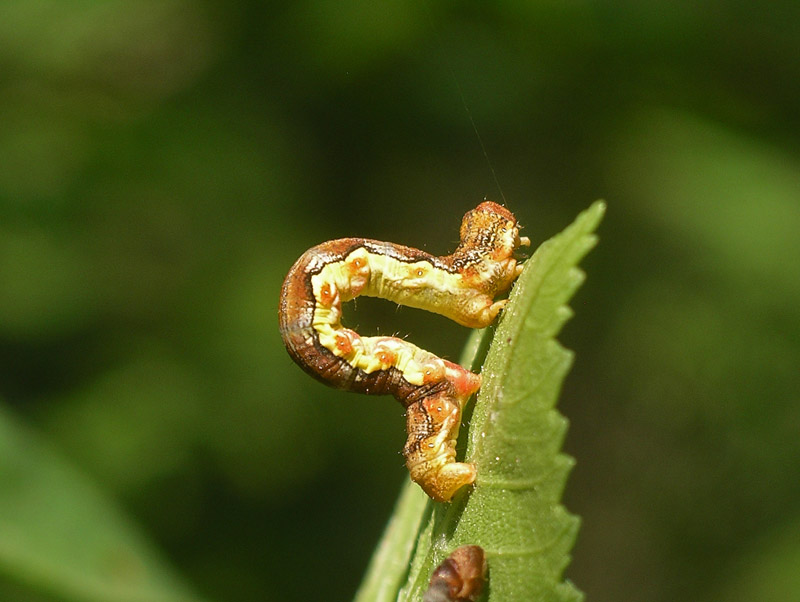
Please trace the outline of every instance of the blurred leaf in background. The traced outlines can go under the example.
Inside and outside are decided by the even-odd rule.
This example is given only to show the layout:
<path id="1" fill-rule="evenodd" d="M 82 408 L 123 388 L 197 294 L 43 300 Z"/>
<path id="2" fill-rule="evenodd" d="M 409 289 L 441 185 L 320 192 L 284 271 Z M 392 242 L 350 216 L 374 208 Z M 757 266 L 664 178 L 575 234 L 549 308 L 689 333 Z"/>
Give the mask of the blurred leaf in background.
<path id="1" fill-rule="evenodd" d="M 187 602 L 199 600 L 166 568 L 163 559 L 85 477 L 61 460 L 22 427 L 3 409 L 0 413 L 0 572 L 0 594 L 3 600 L 55 600 L 113 602 Z"/>
<path id="2" fill-rule="evenodd" d="M 577 318 L 566 327 L 562 342 L 578 352 L 559 407 L 572 423 L 565 450 L 577 459 L 565 502 L 584 524 L 568 575 L 591 600 L 778 599 L 796 598 L 795 549 L 781 534 L 796 530 L 800 500 L 800 371 L 797 250 L 800 207 L 800 5 L 791 0 L 766 3 L 546 2 L 413 2 L 204 0 L 110 1 L 9 0 L 0 4 L 0 394 L 7 414 L 48 440 L 47 445 L 94 480 L 104 497 L 118 500 L 204 598 L 235 601 L 315 599 L 323 582 L 328 599 L 350 599 L 403 479 L 401 409 L 395 403 L 327 390 L 295 368 L 281 346 L 276 323 L 277 295 L 283 274 L 305 249 L 326 239 L 357 235 L 417 246 L 437 254 L 452 250 L 460 216 L 485 196 L 503 200 L 463 105 L 467 104 L 507 201 L 536 243 L 597 197 L 609 199 L 603 245 L 586 263 L 592 277 L 575 300 Z M 454 359 L 468 333 L 438 317 L 361 301 L 346 316 L 353 327 L 401 335 Z M 1 566 L 0 577 L 20 601 L 36 599 Z"/>

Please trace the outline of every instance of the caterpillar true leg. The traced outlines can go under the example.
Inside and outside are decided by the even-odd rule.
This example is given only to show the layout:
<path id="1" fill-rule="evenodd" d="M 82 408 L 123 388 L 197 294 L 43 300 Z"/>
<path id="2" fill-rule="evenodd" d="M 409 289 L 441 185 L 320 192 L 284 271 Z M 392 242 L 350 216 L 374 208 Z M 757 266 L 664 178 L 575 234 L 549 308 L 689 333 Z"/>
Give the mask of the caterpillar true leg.
<path id="1" fill-rule="evenodd" d="M 455 461 L 455 442 L 464 405 L 480 385 L 480 376 L 395 337 L 363 337 L 341 325 L 342 303 L 361 295 L 377 297 L 444 315 L 465 326 L 480 328 L 491 323 L 506 303 L 493 298 L 508 289 L 521 271 L 513 252 L 530 242 L 519 234 L 519 226 L 510 210 L 487 200 L 464 216 L 460 232 L 461 243 L 453 254 L 440 257 L 400 245 L 353 237 L 326 242 L 307 251 L 289 271 L 280 294 L 280 330 L 290 356 L 308 373 L 330 386 L 370 394 L 393 394 L 407 409 L 408 439 L 403 451 L 412 477 L 434 500 L 447 501 L 462 486 L 475 481 L 475 466 Z"/>

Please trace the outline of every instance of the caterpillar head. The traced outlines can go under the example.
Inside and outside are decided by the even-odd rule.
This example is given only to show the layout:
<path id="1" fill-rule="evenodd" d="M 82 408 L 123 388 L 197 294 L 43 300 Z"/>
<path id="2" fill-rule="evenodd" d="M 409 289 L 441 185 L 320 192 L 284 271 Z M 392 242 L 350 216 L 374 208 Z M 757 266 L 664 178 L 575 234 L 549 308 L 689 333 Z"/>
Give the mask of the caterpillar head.
<path id="1" fill-rule="evenodd" d="M 521 246 L 527 246 L 531 242 L 525 237 L 520 237 L 519 233 L 520 227 L 514 215 L 506 208 L 492 201 L 484 201 L 474 209 L 466 213 L 462 221 L 460 232 L 461 243 L 460 248 L 489 257 L 493 260 L 498 261 L 511 257 L 516 249 Z"/>

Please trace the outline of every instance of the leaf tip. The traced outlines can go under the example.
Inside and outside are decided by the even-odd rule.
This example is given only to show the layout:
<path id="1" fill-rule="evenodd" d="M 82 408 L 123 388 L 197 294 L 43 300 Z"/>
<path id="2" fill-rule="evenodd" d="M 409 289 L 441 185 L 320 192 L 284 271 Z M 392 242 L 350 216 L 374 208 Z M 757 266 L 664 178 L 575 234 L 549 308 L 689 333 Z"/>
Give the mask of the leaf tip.
<path id="1" fill-rule="evenodd" d="M 576 221 L 584 223 L 587 233 L 595 229 L 604 216 L 607 208 L 606 200 L 600 199 L 595 201 L 579 215 Z"/>
<path id="2" fill-rule="evenodd" d="M 602 217 L 605 213 L 607 208 L 607 202 L 603 199 L 599 199 L 592 203 L 592 204 L 589 208 L 590 211 L 597 213 L 598 217 Z"/>

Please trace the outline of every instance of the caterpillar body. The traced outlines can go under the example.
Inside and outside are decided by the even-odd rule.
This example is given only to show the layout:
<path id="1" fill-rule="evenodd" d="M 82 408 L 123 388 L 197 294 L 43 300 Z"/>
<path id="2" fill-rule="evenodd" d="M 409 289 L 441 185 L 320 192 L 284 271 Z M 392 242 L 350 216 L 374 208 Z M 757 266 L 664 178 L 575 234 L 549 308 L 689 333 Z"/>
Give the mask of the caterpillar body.
<path id="1" fill-rule="evenodd" d="M 430 579 L 428 588 L 424 594 L 422 602 L 475 602 L 482 592 L 486 577 L 487 569 L 487 564 L 483 548 L 476 545 L 467 545 L 456 548 L 448 558 L 435 568 Z"/>
<path id="2" fill-rule="evenodd" d="M 435 501 L 448 501 L 459 488 L 475 481 L 475 465 L 455 461 L 455 442 L 464 405 L 480 386 L 480 376 L 401 339 L 387 336 L 365 337 L 341 325 L 342 304 L 361 295 L 382 298 L 404 305 L 438 313 L 468 327 L 479 328 L 490 325 L 507 301 L 493 299 L 508 289 L 522 269 L 513 254 L 520 246 L 530 244 L 528 238 L 520 237 L 518 224 L 510 210 L 486 200 L 464 216 L 460 232 L 461 243 L 451 255 L 436 257 L 415 248 L 362 238 L 345 238 L 325 242 L 306 251 L 289 270 L 281 290 L 279 309 L 280 332 L 291 358 L 310 375 L 332 387 L 368 394 L 393 394 L 406 409 L 408 438 L 403 451 L 412 479 Z"/>

